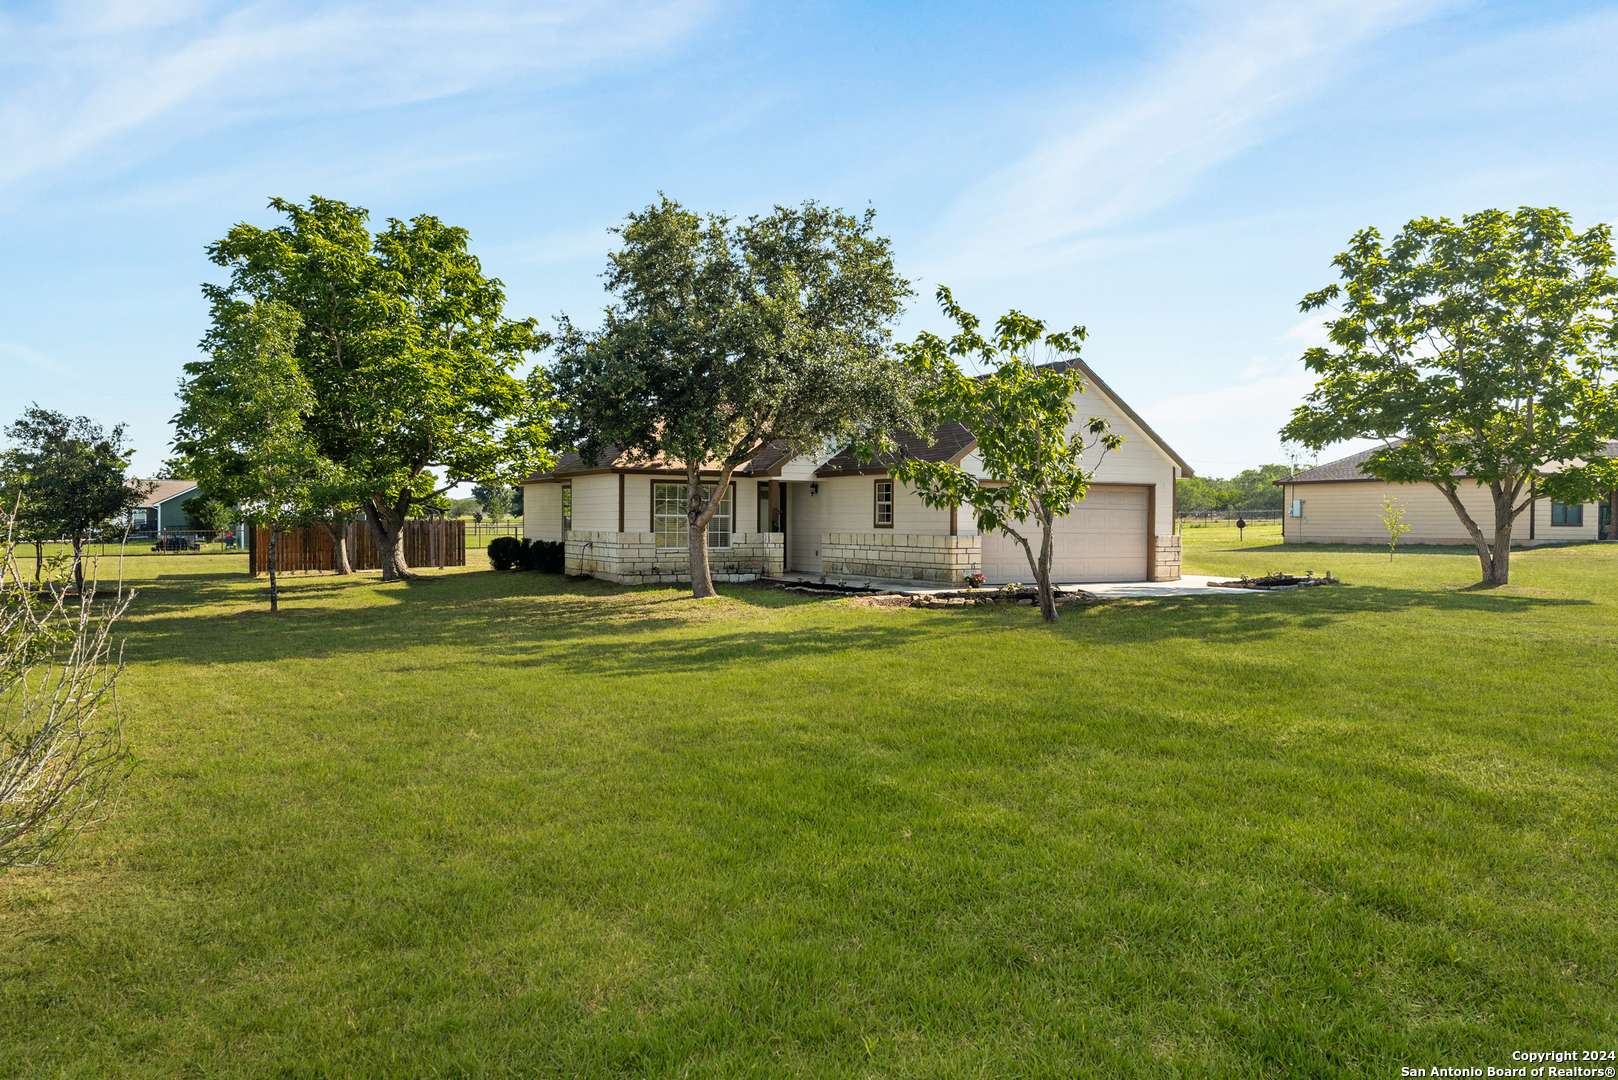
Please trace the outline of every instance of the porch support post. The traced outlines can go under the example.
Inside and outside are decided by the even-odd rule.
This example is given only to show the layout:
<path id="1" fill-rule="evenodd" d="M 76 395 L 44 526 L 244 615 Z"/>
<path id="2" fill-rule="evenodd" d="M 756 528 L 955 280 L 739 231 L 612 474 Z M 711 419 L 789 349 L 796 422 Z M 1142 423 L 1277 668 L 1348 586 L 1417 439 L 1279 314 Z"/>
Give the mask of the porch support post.
<path id="1" fill-rule="evenodd" d="M 785 532 L 785 524 L 781 519 L 781 481 L 771 478 L 768 482 L 768 521 L 772 532 Z"/>

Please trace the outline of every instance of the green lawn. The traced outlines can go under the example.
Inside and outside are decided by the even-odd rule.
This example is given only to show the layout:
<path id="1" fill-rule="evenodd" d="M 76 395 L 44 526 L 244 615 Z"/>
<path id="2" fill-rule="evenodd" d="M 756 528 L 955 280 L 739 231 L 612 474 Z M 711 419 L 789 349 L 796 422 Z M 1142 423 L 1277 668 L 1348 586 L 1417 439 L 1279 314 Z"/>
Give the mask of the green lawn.
<path id="1" fill-rule="evenodd" d="M 128 625 L 128 670 L 121 697 L 140 766 L 117 813 L 60 867 L 0 878 L 0 1075 L 242 1076 L 679 1073 L 949 1075 L 1398 1074 L 1399 1065 L 1509 1065 L 1512 1050 L 1613 1047 L 1618 1015 L 1618 544 L 1521 553 L 1510 588 L 1480 592 L 1470 553 L 1279 548 L 1275 530 L 1188 529 L 1187 572 L 1333 571 L 1350 585 L 1288 594 L 1097 605 L 1046 629 L 1029 609 L 879 609 L 737 586 L 705 606 L 676 592 L 468 570 L 406 586 L 318 577 L 289 579 L 281 618 L 269 618 L 239 556 L 130 559 L 131 575 L 149 579 Z"/>

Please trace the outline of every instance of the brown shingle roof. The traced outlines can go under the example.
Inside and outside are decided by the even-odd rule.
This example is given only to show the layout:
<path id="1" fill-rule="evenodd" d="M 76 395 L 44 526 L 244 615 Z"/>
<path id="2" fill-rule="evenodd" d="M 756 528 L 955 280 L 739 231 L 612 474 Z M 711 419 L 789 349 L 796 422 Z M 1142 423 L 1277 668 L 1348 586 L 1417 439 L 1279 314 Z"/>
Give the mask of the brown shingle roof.
<path id="1" fill-rule="evenodd" d="M 915 458 L 924 461 L 959 461 L 977 444 L 968 429 L 956 422 L 936 428 L 928 438 L 905 432 L 894 437 L 900 453 L 879 455 L 875 462 L 865 462 L 855 454 L 852 447 L 845 447 L 816 470 L 815 476 L 824 477 L 886 472 L 888 466 L 901 457 Z"/>
<path id="2" fill-rule="evenodd" d="M 158 480 L 137 480 L 133 482 L 148 492 L 139 508 L 152 508 L 163 502 L 197 488 L 196 481 L 188 479 L 162 479 Z"/>
<path id="3" fill-rule="evenodd" d="M 608 471 L 683 471 L 683 466 L 677 461 L 659 455 L 650 459 L 633 457 L 616 447 L 605 448 L 595 462 L 585 462 L 577 451 L 564 452 L 553 469 L 534 473 L 525 479 L 523 483 L 537 483 L 585 473 Z M 794 455 L 789 445 L 781 440 L 769 443 L 752 459 L 735 470 L 735 475 L 742 476 L 766 474 Z M 703 472 L 721 472 L 721 465 L 714 460 L 703 465 Z"/>
<path id="4" fill-rule="evenodd" d="M 957 461 L 975 446 L 975 440 L 963 425 L 952 423 L 941 426 L 926 437 L 908 433 L 895 437 L 903 454 L 931 461 Z M 564 452 L 554 469 L 535 473 L 523 482 L 532 483 L 562 479 L 571 475 L 599 471 L 641 470 L 645 471 L 678 469 L 678 463 L 658 459 L 633 463 L 616 448 L 606 448 L 596 463 L 585 463 L 576 452 Z M 1191 466 L 1168 444 L 1082 360 L 1069 360 L 1042 366 L 1064 370 L 1079 369 L 1088 386 L 1093 386 L 1108 398 L 1155 444 L 1177 464 L 1185 477 L 1196 476 Z M 825 477 L 882 472 L 895 459 L 888 455 L 873 463 L 861 462 L 850 447 L 844 448 L 818 468 L 815 475 Z M 788 443 L 777 440 L 735 471 L 736 475 L 771 475 L 798 453 Z M 718 463 L 709 463 L 703 471 L 719 472 Z"/>
<path id="5" fill-rule="evenodd" d="M 1363 466 L 1366 460 L 1381 447 L 1373 447 L 1326 464 L 1304 470 L 1276 483 L 1281 484 L 1373 480 L 1377 478 L 1365 472 Z"/>

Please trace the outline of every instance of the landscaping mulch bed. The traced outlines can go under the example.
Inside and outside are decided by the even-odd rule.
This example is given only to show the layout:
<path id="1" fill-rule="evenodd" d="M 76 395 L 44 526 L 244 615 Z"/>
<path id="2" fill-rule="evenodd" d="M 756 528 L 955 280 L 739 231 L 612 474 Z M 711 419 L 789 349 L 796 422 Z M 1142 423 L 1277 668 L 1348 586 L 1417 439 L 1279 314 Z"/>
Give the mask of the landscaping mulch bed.
<path id="1" fill-rule="evenodd" d="M 865 606 L 888 607 L 935 608 L 968 607 L 998 604 L 1018 604 L 1037 605 L 1037 592 L 1032 589 L 1010 591 L 995 589 L 978 589 L 921 594 L 882 594 L 855 598 L 856 602 Z M 1056 601 L 1059 606 L 1086 605 L 1102 602 L 1098 596 L 1081 592 L 1057 592 Z"/>
<path id="2" fill-rule="evenodd" d="M 1277 572 L 1273 572 L 1257 578 L 1242 577 L 1238 580 L 1209 582 L 1212 587 L 1249 589 L 1256 590 L 1271 590 L 1343 584 L 1328 571 L 1324 577 L 1316 577 L 1310 571 L 1303 576 Z"/>

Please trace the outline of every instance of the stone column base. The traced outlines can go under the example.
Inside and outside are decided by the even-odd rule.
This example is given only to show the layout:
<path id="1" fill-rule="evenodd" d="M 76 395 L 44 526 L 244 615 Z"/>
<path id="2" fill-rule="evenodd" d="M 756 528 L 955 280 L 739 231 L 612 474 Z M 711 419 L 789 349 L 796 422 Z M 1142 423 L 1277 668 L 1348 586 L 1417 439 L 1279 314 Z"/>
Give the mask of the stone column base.
<path id="1" fill-rule="evenodd" d="M 1177 535 L 1156 537 L 1151 581 L 1175 581 L 1181 578 L 1181 537 Z"/>

